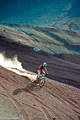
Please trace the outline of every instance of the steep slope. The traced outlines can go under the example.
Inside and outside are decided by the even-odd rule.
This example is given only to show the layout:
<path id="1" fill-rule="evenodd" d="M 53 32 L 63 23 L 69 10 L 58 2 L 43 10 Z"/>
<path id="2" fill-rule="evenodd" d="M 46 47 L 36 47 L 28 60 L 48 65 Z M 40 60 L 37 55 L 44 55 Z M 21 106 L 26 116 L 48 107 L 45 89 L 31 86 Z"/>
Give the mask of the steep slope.
<path id="1" fill-rule="evenodd" d="M 3 97 L 7 96 L 6 97 L 12 104 L 16 109 L 19 114 L 19 118 L 17 119 L 24 120 L 40 120 L 38 119 L 47 120 L 53 120 L 53 118 L 56 118 L 56 120 L 76 120 L 74 119 L 79 120 L 80 118 L 80 89 L 79 89 L 72 87 L 71 86 L 56 82 L 57 81 L 51 80 L 46 78 L 46 85 L 42 88 L 41 89 L 37 86 L 34 85 L 31 81 L 26 78 L 20 76 L 1 67 L 0 68 L 0 95 Z M 2 114 L 3 113 L 2 109 L 0 109 L 0 113 L 2 110 Z M 4 104 L 3 105 L 4 107 Z M 13 117 L 14 119 L 14 116 Z"/>

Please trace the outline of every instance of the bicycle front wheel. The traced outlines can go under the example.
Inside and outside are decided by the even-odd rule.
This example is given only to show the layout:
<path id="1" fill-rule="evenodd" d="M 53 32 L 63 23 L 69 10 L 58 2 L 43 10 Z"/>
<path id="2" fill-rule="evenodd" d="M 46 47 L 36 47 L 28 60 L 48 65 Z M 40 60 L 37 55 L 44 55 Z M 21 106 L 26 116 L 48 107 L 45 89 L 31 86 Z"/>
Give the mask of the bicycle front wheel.
<path id="1" fill-rule="evenodd" d="M 42 78 L 40 81 L 39 85 L 41 86 L 39 87 L 43 87 L 45 83 L 45 78 Z"/>

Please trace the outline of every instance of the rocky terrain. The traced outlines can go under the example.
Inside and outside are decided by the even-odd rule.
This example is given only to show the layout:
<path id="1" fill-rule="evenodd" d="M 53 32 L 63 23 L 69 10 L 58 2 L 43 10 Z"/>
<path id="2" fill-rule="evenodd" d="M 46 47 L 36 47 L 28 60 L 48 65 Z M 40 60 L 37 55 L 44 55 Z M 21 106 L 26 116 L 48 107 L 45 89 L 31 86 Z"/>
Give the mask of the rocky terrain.
<path id="1" fill-rule="evenodd" d="M 53 54 L 79 54 L 80 52 L 80 33 L 78 32 L 63 30 L 59 29 L 54 27 L 55 28 L 49 27 L 35 27 L 27 25 L 13 24 L 1 24 L 0 27 L 0 35 L 9 39 L 7 40 L 10 42 L 12 42 L 25 45 L 32 47 L 34 51 L 41 51 L 41 50 L 48 53 Z"/>

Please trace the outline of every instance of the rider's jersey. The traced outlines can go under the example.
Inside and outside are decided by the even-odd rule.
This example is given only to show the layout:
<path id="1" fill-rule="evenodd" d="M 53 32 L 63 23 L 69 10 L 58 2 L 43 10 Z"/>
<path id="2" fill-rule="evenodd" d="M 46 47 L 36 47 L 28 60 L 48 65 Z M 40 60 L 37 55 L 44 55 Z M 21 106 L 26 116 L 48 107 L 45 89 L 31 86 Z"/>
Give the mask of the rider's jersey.
<path id="1" fill-rule="evenodd" d="M 42 64 L 41 66 L 39 66 L 37 70 L 38 70 L 42 71 L 44 68 Z"/>

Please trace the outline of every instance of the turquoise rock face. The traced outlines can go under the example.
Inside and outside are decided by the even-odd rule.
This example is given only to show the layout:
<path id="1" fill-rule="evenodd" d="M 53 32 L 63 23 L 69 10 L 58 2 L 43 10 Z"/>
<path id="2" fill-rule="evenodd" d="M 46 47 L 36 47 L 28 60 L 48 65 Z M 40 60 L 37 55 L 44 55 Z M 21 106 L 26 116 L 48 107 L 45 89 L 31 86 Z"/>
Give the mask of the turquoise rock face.
<path id="1" fill-rule="evenodd" d="M 80 1 L 78 0 L 64 0 L 66 1 L 62 0 L 57 1 L 55 0 L 33 0 L 35 1 L 31 0 L 13 0 L 15 1 L 7 0 L 2 0 L 4 1 L 0 1 L 0 23 L 10 23 L 17 24 L 15 23 L 22 24 L 26 24 L 42 26 L 54 26 L 56 25 L 62 28 L 65 28 L 64 24 L 67 22 L 71 22 L 74 21 L 78 23 L 79 25 L 80 17 Z M 75 19 L 77 20 L 74 20 Z"/>

